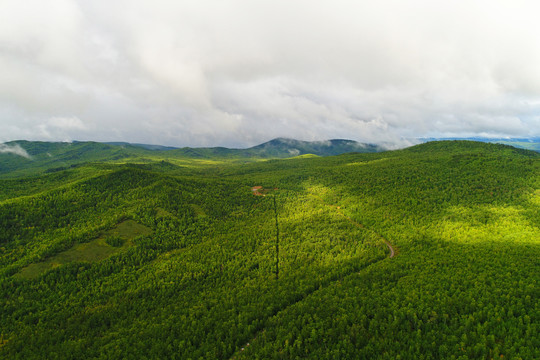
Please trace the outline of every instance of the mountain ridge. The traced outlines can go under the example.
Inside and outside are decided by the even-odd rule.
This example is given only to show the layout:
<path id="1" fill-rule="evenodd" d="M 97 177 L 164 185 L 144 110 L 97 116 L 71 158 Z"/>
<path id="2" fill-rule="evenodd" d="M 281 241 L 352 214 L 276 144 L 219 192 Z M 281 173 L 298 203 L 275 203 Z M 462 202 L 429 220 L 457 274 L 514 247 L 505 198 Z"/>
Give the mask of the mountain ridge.
<path id="1" fill-rule="evenodd" d="M 157 159 L 172 162 L 180 165 L 194 161 L 211 164 L 213 162 L 236 162 L 243 163 L 263 160 L 292 158 L 298 156 L 313 155 L 322 157 L 340 155 L 348 153 L 380 153 L 388 150 L 380 145 L 360 143 L 353 140 L 341 139 L 334 139 L 322 141 L 305 141 L 281 137 L 244 149 L 221 147 L 208 147 L 194 148 L 190 147 L 176 148 L 167 146 L 143 144 L 133 144 L 124 142 L 106 143 L 90 141 L 53 142 L 18 140 L 0 144 L 0 177 L 17 177 L 65 170 L 88 162 L 152 163 Z M 433 150 L 448 147 L 450 143 L 461 143 L 465 148 L 476 147 L 483 143 L 486 151 L 494 146 L 504 146 L 515 151 L 530 151 L 538 153 L 535 149 L 527 149 L 511 143 L 465 140 L 454 139 L 425 142 L 402 149 L 406 151 L 417 151 L 424 147 L 429 147 Z"/>
<path id="2" fill-rule="evenodd" d="M 352 140 L 336 139 L 324 141 L 313 142 L 282 138 L 277 138 L 250 148 L 238 149 L 223 147 L 202 147 L 198 148 L 188 147 L 177 148 L 168 146 L 130 143 L 122 142 L 99 142 L 89 141 L 53 142 L 18 140 L 0 144 L 0 175 L 30 169 L 37 171 L 49 171 L 60 170 L 86 162 L 119 161 L 128 160 L 146 162 L 157 156 L 175 159 L 217 160 L 255 161 L 259 159 L 288 158 L 301 155 L 312 154 L 319 156 L 328 156 L 351 152 L 374 152 L 383 151 L 382 147 L 370 144 L 364 144 Z"/>

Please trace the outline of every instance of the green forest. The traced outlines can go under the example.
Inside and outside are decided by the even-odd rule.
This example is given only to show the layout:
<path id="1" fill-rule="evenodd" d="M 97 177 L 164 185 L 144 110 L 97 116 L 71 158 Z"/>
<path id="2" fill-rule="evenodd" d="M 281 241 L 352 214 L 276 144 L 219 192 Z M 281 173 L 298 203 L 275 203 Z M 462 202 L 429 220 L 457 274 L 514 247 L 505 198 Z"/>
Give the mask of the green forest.
<path id="1" fill-rule="evenodd" d="M 126 150 L 118 146 L 89 143 L 75 148 L 58 163 L 51 160 L 56 149 L 38 149 L 42 143 L 24 143 L 33 159 L 5 153 L 0 175 L 0 359 L 521 359 L 540 359 L 540 153 L 504 145 L 466 141 L 433 141 L 401 150 L 324 156 L 306 155 L 284 159 L 208 157 L 188 157 L 177 151 Z"/>

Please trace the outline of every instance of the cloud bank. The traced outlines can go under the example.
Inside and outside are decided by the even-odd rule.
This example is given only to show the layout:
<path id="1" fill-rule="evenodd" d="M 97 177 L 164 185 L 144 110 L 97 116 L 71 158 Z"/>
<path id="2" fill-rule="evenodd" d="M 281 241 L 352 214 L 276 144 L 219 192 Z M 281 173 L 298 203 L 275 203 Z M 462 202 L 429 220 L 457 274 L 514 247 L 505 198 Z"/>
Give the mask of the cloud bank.
<path id="1" fill-rule="evenodd" d="M 361 2 L 344 1 L 226 1 L 82 1 L 62 0 L 17 2 L 8 0 L 0 5 L 0 119 L 0 139 L 127 141 L 182 146 L 249 146 L 280 136 L 309 140 L 344 138 L 374 143 L 399 143 L 411 138 L 437 136 L 540 136 L 540 44 L 537 40 L 540 24 L 536 18 L 540 5 L 532 1 L 429 1 L 425 0 Z"/>

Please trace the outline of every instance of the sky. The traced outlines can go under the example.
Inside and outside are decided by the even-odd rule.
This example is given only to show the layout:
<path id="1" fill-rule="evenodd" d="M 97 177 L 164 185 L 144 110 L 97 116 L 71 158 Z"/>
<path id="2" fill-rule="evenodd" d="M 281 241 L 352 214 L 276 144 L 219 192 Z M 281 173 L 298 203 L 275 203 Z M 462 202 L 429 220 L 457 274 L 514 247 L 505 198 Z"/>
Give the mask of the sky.
<path id="1" fill-rule="evenodd" d="M 344 138 L 363 142 L 405 145 L 420 137 L 540 137 L 540 1 L 506 0 L 475 1 L 403 0 L 351 1 L 211 0 L 106 0 L 81 1 L 65 0 L 0 0 L 0 142 L 20 139 L 50 141 L 92 140 L 97 141 L 121 141 L 179 146 L 215 146 L 248 147 L 279 137 L 313 140 Z"/>

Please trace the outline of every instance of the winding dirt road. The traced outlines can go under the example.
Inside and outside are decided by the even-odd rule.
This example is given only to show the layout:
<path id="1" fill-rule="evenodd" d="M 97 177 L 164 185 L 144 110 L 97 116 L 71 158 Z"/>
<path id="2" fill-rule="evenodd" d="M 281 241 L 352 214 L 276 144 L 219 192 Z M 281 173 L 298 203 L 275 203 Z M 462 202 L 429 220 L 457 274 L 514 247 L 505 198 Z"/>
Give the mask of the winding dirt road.
<path id="1" fill-rule="evenodd" d="M 390 253 L 389 258 L 393 258 L 395 255 L 396 254 L 394 249 L 392 245 L 385 239 L 383 239 L 390 251 Z"/>

